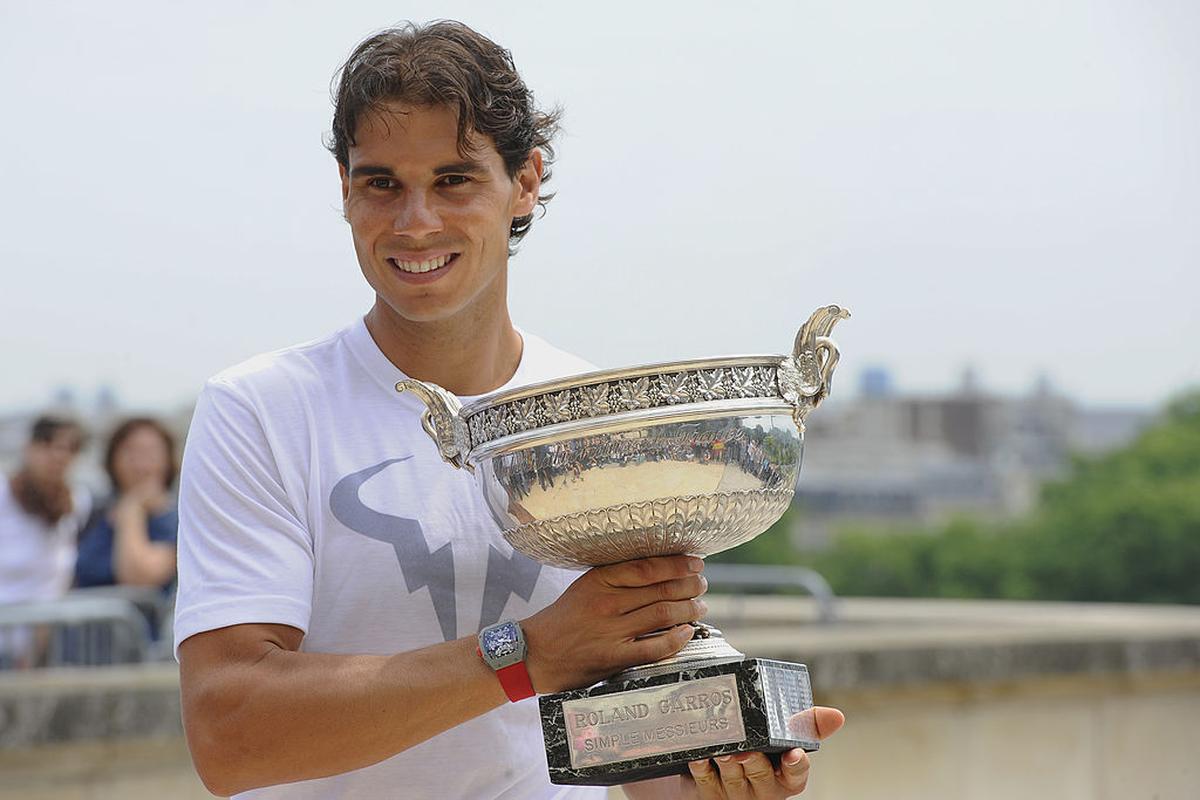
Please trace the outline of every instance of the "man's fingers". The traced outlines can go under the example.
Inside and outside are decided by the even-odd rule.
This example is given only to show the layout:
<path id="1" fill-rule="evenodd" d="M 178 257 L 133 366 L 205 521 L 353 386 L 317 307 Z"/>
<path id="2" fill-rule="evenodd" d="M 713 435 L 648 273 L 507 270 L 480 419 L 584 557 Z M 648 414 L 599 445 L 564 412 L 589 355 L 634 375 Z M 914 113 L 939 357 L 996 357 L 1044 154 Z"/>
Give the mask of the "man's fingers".
<path id="1" fill-rule="evenodd" d="M 689 771 L 696 787 L 699 800 L 723 800 L 724 796 L 719 774 L 709 759 L 688 763 Z"/>
<path id="2" fill-rule="evenodd" d="M 624 616 L 621 624 L 629 629 L 636 636 L 671 627 L 679 624 L 688 623 L 702 618 L 707 611 L 707 604 L 699 598 L 676 601 L 662 601 L 636 610 Z"/>
<path id="3" fill-rule="evenodd" d="M 707 579 L 702 575 L 696 574 L 654 584 L 650 586 L 624 590 L 618 593 L 623 612 L 627 613 L 659 602 L 685 600 L 698 597 L 706 592 L 708 587 Z"/>
<path id="4" fill-rule="evenodd" d="M 810 767 L 810 763 L 807 753 L 800 749 L 794 749 L 784 753 L 782 757 L 779 770 L 779 783 L 791 794 L 802 792 L 806 787 Z"/>
<path id="5" fill-rule="evenodd" d="M 725 792 L 726 797 L 730 800 L 752 800 L 752 790 L 747 780 L 741 763 L 731 756 L 721 756 L 716 759 L 721 785 Z"/>
<path id="6" fill-rule="evenodd" d="M 693 556 L 683 556 L 664 556 L 638 559 L 597 568 L 600 575 L 609 585 L 617 587 L 641 587 L 698 574 L 703 568 L 703 560 Z"/>
<path id="7" fill-rule="evenodd" d="M 734 760 L 740 763 L 746 778 L 753 790 L 753 794 L 759 797 L 769 798 L 775 796 L 777 785 L 777 776 L 774 768 L 767 756 L 760 752 L 751 752 L 734 755 Z"/>
<path id="8" fill-rule="evenodd" d="M 695 630 L 690 624 L 683 624 L 657 634 L 634 640 L 629 646 L 628 651 L 631 660 L 629 666 L 651 663 L 673 655 L 680 651 L 694 635 Z"/>
<path id="9" fill-rule="evenodd" d="M 835 708 L 815 706 L 794 715 L 787 724 L 791 732 L 799 738 L 813 740 L 822 740 L 832 735 L 844 725 L 845 717 L 841 711 Z"/>
<path id="10" fill-rule="evenodd" d="M 845 719 L 844 713 L 835 708 L 819 706 L 813 707 L 817 735 L 819 739 L 824 739 L 834 734 L 843 726 Z"/>

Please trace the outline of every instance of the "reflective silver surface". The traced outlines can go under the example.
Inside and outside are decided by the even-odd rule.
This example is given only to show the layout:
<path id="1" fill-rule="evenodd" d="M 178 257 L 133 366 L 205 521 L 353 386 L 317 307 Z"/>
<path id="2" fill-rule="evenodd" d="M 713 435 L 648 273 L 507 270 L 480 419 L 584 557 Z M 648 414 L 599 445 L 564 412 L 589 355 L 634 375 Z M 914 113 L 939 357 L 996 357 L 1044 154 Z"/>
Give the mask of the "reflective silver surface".
<path id="1" fill-rule="evenodd" d="M 589 567 L 648 556 L 685 553 L 707 555 L 734 547 L 765 531 L 789 506 L 800 468 L 804 417 L 827 396 L 839 353 L 827 334 L 850 313 L 837 306 L 824 306 L 816 310 L 797 334 L 792 355 L 727 357 L 668 363 L 597 372 L 516 389 L 483 398 L 464 409 L 452 394 L 432 384 L 409 380 L 396 385 L 399 391 L 414 391 L 427 406 L 422 422 L 447 463 L 473 471 L 492 514 L 512 547 L 543 563 L 567 567 Z"/>
<path id="2" fill-rule="evenodd" d="M 492 514 L 512 546 L 535 559 L 556 566 L 593 566 L 649 556 L 684 553 L 706 555 L 734 547 L 762 532 L 783 513 L 791 501 L 800 464 L 802 438 L 787 407 L 772 413 L 723 414 L 709 419 L 699 408 L 679 419 L 626 430 L 587 432 L 525 447 L 517 443 L 479 462 L 476 474 Z"/>

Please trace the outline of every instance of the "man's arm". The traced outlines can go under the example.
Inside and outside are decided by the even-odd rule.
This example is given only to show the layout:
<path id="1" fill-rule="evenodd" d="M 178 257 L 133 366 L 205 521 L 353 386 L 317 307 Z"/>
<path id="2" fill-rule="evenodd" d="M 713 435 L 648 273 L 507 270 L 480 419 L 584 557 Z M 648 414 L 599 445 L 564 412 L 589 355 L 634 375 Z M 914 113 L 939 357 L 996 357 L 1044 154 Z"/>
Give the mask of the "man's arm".
<path id="1" fill-rule="evenodd" d="M 474 639 L 465 638 L 394 656 L 340 655 L 298 652 L 303 633 L 290 626 L 255 624 L 233 626 L 192 636 L 179 647 L 184 723 L 196 768 L 209 791 L 224 796 L 262 786 L 328 776 L 371 765 L 508 701 L 493 672 L 476 656 Z"/>
<path id="2" fill-rule="evenodd" d="M 508 702 L 494 672 L 477 656 L 475 638 L 466 638 L 392 656 L 340 655 L 298 652 L 303 633 L 286 625 L 247 624 L 231 626 L 191 636 L 179 646 L 184 725 L 197 770 L 211 792 L 226 795 L 257 787 L 329 776 L 374 764 Z M 646 559 L 593 569 L 576 580 L 555 603 L 521 623 L 528 643 L 527 665 L 534 688 L 540 693 L 587 685 L 624 668 L 675 654 L 692 636 L 688 621 L 702 617 L 706 606 L 697 598 L 706 588 L 699 559 L 675 556 Z M 664 635 L 641 640 L 636 637 L 661 628 L 671 629 Z"/>

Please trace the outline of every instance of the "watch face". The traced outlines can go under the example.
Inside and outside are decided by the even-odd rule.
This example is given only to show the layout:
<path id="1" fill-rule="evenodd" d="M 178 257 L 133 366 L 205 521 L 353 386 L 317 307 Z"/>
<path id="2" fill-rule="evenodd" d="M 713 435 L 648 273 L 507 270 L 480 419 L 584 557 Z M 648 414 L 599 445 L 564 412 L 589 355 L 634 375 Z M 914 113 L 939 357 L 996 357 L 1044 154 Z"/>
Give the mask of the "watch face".
<path id="1" fill-rule="evenodd" d="M 505 622 L 485 630 L 482 636 L 482 649 L 490 659 L 500 659 L 518 652 L 520 645 L 519 633 L 516 624 L 512 622 Z"/>

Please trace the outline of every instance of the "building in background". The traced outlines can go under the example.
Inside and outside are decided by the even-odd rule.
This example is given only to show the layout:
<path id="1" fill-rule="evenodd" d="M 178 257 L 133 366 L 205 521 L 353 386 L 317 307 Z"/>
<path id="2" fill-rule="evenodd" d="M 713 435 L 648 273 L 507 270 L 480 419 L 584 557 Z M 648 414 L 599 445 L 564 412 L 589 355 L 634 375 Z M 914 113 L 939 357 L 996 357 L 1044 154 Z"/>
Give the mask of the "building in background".
<path id="1" fill-rule="evenodd" d="M 809 419 L 804 462 L 795 502 L 803 509 L 795 536 L 802 547 L 823 547 L 837 529 L 854 524 L 935 525 L 959 514 L 998 519 L 1030 511 L 1042 482 L 1063 475 L 1073 454 L 1096 455 L 1128 443 L 1153 417 L 1144 409 L 1088 409 L 1055 392 L 1047 378 L 1040 379 L 1029 394 L 1012 398 L 983 391 L 973 369 L 966 369 L 958 389 L 945 395 L 908 395 L 895 392 L 889 372 L 875 366 L 862 372 L 858 395 L 850 400 L 833 399 Z"/>

